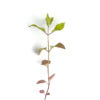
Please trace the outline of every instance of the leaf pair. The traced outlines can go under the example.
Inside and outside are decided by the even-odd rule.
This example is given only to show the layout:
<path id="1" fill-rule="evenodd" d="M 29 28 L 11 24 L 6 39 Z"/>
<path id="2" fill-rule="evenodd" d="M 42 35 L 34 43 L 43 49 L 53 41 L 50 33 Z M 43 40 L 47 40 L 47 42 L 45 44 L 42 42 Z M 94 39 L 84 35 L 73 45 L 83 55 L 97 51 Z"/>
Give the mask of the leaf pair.
<path id="1" fill-rule="evenodd" d="M 38 91 L 42 94 L 46 91 L 43 90 Z M 50 95 L 50 93 L 46 93 L 46 95 Z"/>
<path id="2" fill-rule="evenodd" d="M 53 21 L 54 18 L 52 17 L 50 18 L 48 14 L 47 14 L 46 18 L 45 18 L 47 26 L 51 25 Z M 37 28 L 44 32 L 45 34 L 45 31 L 46 33 L 45 28 L 37 26 L 36 24 L 33 24 L 28 27 L 31 27 L 32 26 Z"/>
<path id="3" fill-rule="evenodd" d="M 52 46 L 51 44 L 50 49 L 54 49 L 52 48 L 56 47 L 60 48 L 65 49 L 65 47 L 62 43 L 58 43 L 54 46 Z M 43 47 L 45 48 L 41 48 L 38 50 L 38 54 L 40 54 L 43 50 L 47 50 L 47 47 Z M 45 65 L 46 63 L 47 65 L 48 61 L 43 61 Z M 42 64 L 43 66 L 43 63 Z M 50 63 L 49 62 L 49 64 L 50 64 Z"/>
<path id="4" fill-rule="evenodd" d="M 44 80 L 39 80 L 37 83 L 37 84 L 46 83 L 46 81 Z M 49 81 L 53 80 L 52 79 L 55 75 L 56 74 L 52 74 L 49 78 Z"/>
<path id="5" fill-rule="evenodd" d="M 62 30 L 64 27 L 65 23 L 60 23 L 56 25 L 54 29 L 53 29 L 51 33 L 53 33 L 53 32 Z M 54 19 L 53 17 L 49 17 L 49 15 L 47 14 L 45 19 L 46 21 L 47 26 L 49 27 L 52 23 Z M 32 26 L 37 28 L 44 32 L 45 33 L 46 33 L 45 29 L 46 28 L 42 27 L 37 26 L 39 25 L 33 24 L 28 27 L 31 27 Z"/>

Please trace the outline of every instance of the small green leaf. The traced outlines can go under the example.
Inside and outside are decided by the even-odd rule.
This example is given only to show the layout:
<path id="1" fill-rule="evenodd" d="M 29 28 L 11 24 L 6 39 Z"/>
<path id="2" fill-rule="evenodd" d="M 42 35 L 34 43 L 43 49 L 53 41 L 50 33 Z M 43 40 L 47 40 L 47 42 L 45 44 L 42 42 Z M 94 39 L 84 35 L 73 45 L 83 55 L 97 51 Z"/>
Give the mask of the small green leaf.
<path id="1" fill-rule="evenodd" d="M 59 25 L 58 23 L 52 31 L 53 32 L 62 30 L 64 27 L 65 23 L 60 23 Z"/>
<path id="2" fill-rule="evenodd" d="M 46 20 L 45 18 L 47 26 L 51 25 L 53 21 L 54 18 L 52 16 L 51 19 L 47 13 Z"/>
<path id="3" fill-rule="evenodd" d="M 41 48 L 38 50 L 38 54 L 40 54 L 42 50 L 46 50 L 48 48 L 44 47 L 46 48 Z"/>
<path id="4" fill-rule="evenodd" d="M 55 47 L 51 45 L 50 48 L 51 49 Z"/>
<path id="5" fill-rule="evenodd" d="M 29 27 L 33 26 L 39 29 L 44 32 L 45 32 L 45 28 L 37 26 L 38 25 L 33 24 L 29 26 Z"/>
<path id="6" fill-rule="evenodd" d="M 65 46 L 61 43 L 59 43 L 54 46 L 60 48 L 65 49 Z"/>

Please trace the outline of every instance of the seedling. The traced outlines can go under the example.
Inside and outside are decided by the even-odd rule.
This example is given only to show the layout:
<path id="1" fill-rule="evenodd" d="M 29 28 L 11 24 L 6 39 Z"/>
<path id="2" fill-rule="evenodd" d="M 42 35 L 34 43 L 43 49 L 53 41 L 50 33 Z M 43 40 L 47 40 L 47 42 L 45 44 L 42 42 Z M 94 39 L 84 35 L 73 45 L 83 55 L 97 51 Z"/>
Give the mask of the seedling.
<path id="1" fill-rule="evenodd" d="M 41 65 L 43 65 L 47 67 L 47 81 L 45 80 L 40 80 L 36 83 L 39 84 L 47 83 L 47 90 L 42 90 L 44 89 L 38 91 L 40 92 L 40 93 L 45 95 L 44 100 L 46 100 L 47 96 L 50 95 L 49 91 L 50 85 L 52 78 L 56 75 L 54 74 L 50 75 L 49 70 L 49 66 L 51 62 L 50 59 L 50 53 L 52 49 L 56 47 L 59 48 L 65 49 L 65 47 L 62 43 L 58 43 L 55 45 L 50 45 L 49 42 L 49 36 L 55 32 L 55 31 L 59 31 L 63 29 L 65 24 L 66 23 L 61 23 L 57 24 L 51 32 L 49 32 L 50 25 L 51 25 L 54 19 L 53 17 L 49 17 L 49 15 L 47 14 L 45 19 L 47 27 L 47 32 L 46 29 L 43 27 L 41 27 L 35 24 L 30 25 L 29 27 L 33 27 L 37 28 L 43 32 L 43 34 L 44 32 L 47 37 L 47 47 L 40 48 L 38 51 L 39 55 L 43 49 L 44 50 L 48 53 L 48 57 L 47 58 L 49 59 L 43 60 L 42 59 Z"/>

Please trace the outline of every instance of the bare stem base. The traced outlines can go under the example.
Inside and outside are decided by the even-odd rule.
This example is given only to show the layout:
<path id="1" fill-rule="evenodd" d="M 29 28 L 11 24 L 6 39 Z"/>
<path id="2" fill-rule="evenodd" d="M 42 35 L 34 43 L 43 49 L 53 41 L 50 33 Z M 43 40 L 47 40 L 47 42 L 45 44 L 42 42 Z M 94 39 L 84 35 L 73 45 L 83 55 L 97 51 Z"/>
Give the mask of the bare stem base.
<path id="1" fill-rule="evenodd" d="M 49 92 L 50 85 L 49 76 L 49 63 L 48 63 L 47 68 L 48 80 L 48 84 L 47 91 L 46 91 L 44 100 L 46 100 L 48 92 Z M 49 55 L 50 55 L 49 42 L 49 35 L 47 35 L 47 39 L 48 47 L 48 61 L 50 60 Z M 49 32 L 49 27 L 48 29 L 48 34 Z"/>

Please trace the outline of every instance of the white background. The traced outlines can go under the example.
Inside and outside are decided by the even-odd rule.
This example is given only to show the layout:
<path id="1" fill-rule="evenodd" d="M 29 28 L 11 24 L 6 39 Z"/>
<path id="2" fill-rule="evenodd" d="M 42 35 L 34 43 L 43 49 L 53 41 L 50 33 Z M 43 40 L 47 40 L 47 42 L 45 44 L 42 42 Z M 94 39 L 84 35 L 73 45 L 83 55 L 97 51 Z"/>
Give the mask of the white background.
<path id="1" fill-rule="evenodd" d="M 52 81 L 51 80 L 51 85 L 50 90 L 51 96 L 48 97 L 47 100 L 100 100 L 100 0 L 0 0 L 0 100 L 44 100 L 44 95 L 38 93 L 39 89 L 45 89 L 47 85 L 36 85 L 36 82 L 40 79 L 46 79 L 46 67 L 39 64 L 42 59 L 46 59 L 46 53 L 47 52 L 43 51 L 40 56 L 36 55 L 33 51 L 34 47 L 41 45 L 42 46 L 46 46 L 46 36 L 40 31 L 34 28 L 29 28 L 28 25 L 35 23 L 41 26 L 45 25 L 44 24 L 44 18 L 48 12 L 50 16 L 54 16 L 55 20 L 52 27 L 56 24 L 62 22 L 66 23 L 65 27 L 62 31 L 52 34 L 50 40 L 50 44 L 55 44 L 61 42 L 66 46 L 66 50 L 56 49 L 52 50 L 50 58 L 52 62 L 50 66 L 50 74 L 55 73 L 56 75 Z"/>

